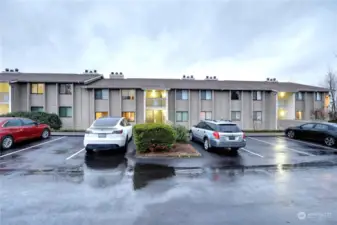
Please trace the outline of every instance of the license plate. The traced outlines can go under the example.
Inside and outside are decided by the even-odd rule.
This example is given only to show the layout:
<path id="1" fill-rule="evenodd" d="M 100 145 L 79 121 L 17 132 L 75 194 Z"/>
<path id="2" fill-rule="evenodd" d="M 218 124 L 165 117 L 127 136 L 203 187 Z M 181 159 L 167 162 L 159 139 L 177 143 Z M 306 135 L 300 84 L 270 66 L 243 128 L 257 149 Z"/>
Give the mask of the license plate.
<path id="1" fill-rule="evenodd" d="M 98 137 L 101 138 L 106 138 L 106 134 L 98 134 Z"/>
<path id="2" fill-rule="evenodd" d="M 234 136 L 230 136 L 229 139 L 230 140 L 235 140 L 235 137 Z"/>

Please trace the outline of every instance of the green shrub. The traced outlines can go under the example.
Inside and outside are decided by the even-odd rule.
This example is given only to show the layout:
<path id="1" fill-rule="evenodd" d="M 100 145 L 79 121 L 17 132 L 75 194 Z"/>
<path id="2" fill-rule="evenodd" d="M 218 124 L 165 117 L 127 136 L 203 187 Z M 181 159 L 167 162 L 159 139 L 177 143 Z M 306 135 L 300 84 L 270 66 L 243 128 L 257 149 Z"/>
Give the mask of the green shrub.
<path id="1" fill-rule="evenodd" d="M 169 151 L 172 147 L 175 142 L 176 137 L 176 133 L 172 126 L 165 124 L 151 123 L 153 124 L 136 124 L 133 128 L 133 135 L 136 148 L 138 152 L 159 151 Z"/>
<path id="2" fill-rule="evenodd" d="M 188 130 L 185 126 L 179 125 L 174 125 L 172 126 L 176 133 L 176 142 L 183 142 L 183 143 L 188 141 Z"/>
<path id="3" fill-rule="evenodd" d="M 57 114 L 52 113 L 40 112 L 13 112 L 11 113 L 0 115 L 0 117 L 17 117 L 28 118 L 36 121 L 40 123 L 48 124 L 51 128 L 55 130 L 59 130 L 62 126 L 62 122 Z"/>

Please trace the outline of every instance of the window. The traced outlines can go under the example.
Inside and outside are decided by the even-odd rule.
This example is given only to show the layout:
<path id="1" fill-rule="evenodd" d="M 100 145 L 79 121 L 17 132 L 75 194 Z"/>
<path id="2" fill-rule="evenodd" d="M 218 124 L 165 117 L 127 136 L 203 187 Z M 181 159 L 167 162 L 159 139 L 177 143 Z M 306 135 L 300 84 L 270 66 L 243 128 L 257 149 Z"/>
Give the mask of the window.
<path id="1" fill-rule="evenodd" d="M 315 95 L 315 100 L 317 101 L 321 101 L 322 99 L 322 95 L 321 94 L 323 93 L 316 92 Z"/>
<path id="2" fill-rule="evenodd" d="M 219 131 L 221 132 L 232 133 L 241 132 L 240 128 L 235 124 L 219 124 L 218 127 L 219 127 Z"/>
<path id="3" fill-rule="evenodd" d="M 43 107 L 39 106 L 32 106 L 31 108 L 31 112 L 43 112 L 43 110 L 44 112 Z"/>
<path id="4" fill-rule="evenodd" d="M 201 100 L 212 100 L 212 91 L 208 90 L 202 90 L 201 93 Z"/>
<path id="5" fill-rule="evenodd" d="M 231 111 L 231 120 L 234 121 L 240 121 L 241 119 L 241 112 L 239 111 Z"/>
<path id="6" fill-rule="evenodd" d="M 72 84 L 60 84 L 59 89 L 59 94 L 64 94 L 71 95 L 72 93 Z"/>
<path id="7" fill-rule="evenodd" d="M 118 122 L 119 122 L 121 118 L 120 117 L 118 118 L 119 117 L 114 118 L 110 117 L 106 117 L 104 118 L 100 118 L 94 121 L 93 125 L 91 126 L 96 127 L 112 127 L 116 126 Z"/>
<path id="8" fill-rule="evenodd" d="M 188 100 L 188 90 L 176 90 L 176 100 Z"/>
<path id="9" fill-rule="evenodd" d="M 59 107 L 59 116 L 62 117 L 72 117 L 72 107 L 66 107 L 62 106 L 64 107 Z"/>
<path id="10" fill-rule="evenodd" d="M 188 112 L 186 111 L 177 111 L 176 114 L 176 121 L 179 122 L 187 122 L 189 120 L 188 117 Z"/>
<path id="11" fill-rule="evenodd" d="M 302 101 L 303 99 L 303 93 L 301 92 L 297 92 L 295 96 L 296 96 L 296 100 Z"/>
<path id="12" fill-rule="evenodd" d="M 212 118 L 212 112 L 210 111 L 204 111 L 200 112 L 200 119 L 203 120 L 211 120 Z"/>
<path id="13" fill-rule="evenodd" d="M 95 119 L 98 119 L 102 117 L 107 117 L 108 116 L 108 112 L 95 112 Z"/>
<path id="14" fill-rule="evenodd" d="M 256 121 L 262 121 L 262 111 L 253 111 L 253 120 Z"/>
<path id="15" fill-rule="evenodd" d="M 203 128 L 207 125 L 206 124 L 205 122 L 201 122 L 197 124 L 196 127 L 199 128 Z"/>
<path id="16" fill-rule="evenodd" d="M 134 100 L 135 98 L 135 90 L 122 90 L 122 100 Z"/>
<path id="17" fill-rule="evenodd" d="M 44 84 L 42 83 L 32 83 L 31 86 L 31 93 L 34 94 L 43 94 L 44 92 Z"/>
<path id="18" fill-rule="evenodd" d="M 130 122 L 135 122 L 135 112 L 122 112 L 122 117 L 124 117 Z"/>
<path id="19" fill-rule="evenodd" d="M 109 90 L 107 89 L 99 89 L 95 90 L 95 99 L 102 100 L 106 100 L 110 97 L 108 96 L 109 94 Z"/>
<path id="20" fill-rule="evenodd" d="M 310 123 L 306 124 L 305 124 L 300 127 L 303 129 L 310 129 L 314 127 L 314 124 Z"/>
<path id="21" fill-rule="evenodd" d="M 240 92 L 238 91 L 231 91 L 231 100 L 240 100 Z"/>
<path id="22" fill-rule="evenodd" d="M 36 124 L 36 122 L 30 119 L 24 118 L 25 119 L 21 119 L 23 126 L 31 126 Z"/>
<path id="23" fill-rule="evenodd" d="M 262 99 L 262 92 L 260 91 L 253 91 L 253 100 L 257 101 L 261 101 Z"/>
<path id="24" fill-rule="evenodd" d="M 11 119 L 7 121 L 4 125 L 4 127 L 15 127 L 22 126 L 22 124 L 21 120 L 17 119 Z"/>
<path id="25" fill-rule="evenodd" d="M 295 117 L 296 115 L 295 119 L 298 120 L 302 120 L 302 116 L 303 112 L 301 111 L 296 111 Z"/>
<path id="26" fill-rule="evenodd" d="M 314 128 L 318 130 L 328 130 L 329 129 L 328 125 L 324 124 L 316 124 Z"/>

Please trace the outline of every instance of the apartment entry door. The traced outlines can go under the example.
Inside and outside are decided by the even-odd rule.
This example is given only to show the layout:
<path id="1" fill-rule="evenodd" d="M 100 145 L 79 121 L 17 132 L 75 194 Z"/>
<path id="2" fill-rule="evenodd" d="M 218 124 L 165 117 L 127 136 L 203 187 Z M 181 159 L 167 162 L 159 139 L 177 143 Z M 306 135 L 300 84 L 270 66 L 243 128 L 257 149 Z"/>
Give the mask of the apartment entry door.
<path id="1" fill-rule="evenodd" d="M 164 123 L 165 121 L 165 115 L 163 111 L 164 110 L 146 110 L 146 123 Z"/>

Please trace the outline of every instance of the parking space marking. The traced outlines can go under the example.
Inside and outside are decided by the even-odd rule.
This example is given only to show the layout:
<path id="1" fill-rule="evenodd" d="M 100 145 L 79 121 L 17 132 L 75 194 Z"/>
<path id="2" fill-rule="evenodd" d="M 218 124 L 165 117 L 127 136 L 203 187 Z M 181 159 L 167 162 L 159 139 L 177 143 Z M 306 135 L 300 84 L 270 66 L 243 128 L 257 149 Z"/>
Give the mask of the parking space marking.
<path id="1" fill-rule="evenodd" d="M 242 150 L 251 154 L 259 157 L 264 158 L 264 156 L 257 153 L 251 151 L 245 148 L 240 148 L 240 150 Z"/>
<path id="2" fill-rule="evenodd" d="M 70 156 L 65 159 L 68 160 L 72 158 L 80 153 L 86 149 L 84 148 L 76 152 Z"/>
<path id="3" fill-rule="evenodd" d="M 4 158 L 4 157 L 18 153 L 24 151 L 31 149 L 35 147 L 36 147 L 46 144 L 54 142 L 62 139 L 66 137 L 67 136 L 63 136 L 63 137 L 58 138 L 48 141 L 35 145 L 19 150 L 3 155 L 0 156 L 0 158 Z"/>
<path id="4" fill-rule="evenodd" d="M 300 140 L 294 139 L 277 137 L 278 138 L 282 140 L 284 140 L 296 142 L 305 144 L 317 147 L 325 148 L 326 149 L 336 151 L 337 149 L 330 147 L 318 144 L 313 143 Z"/>
<path id="5" fill-rule="evenodd" d="M 316 156 L 316 155 L 302 151 L 291 148 L 285 146 L 284 148 L 288 149 L 294 152 L 295 152 L 309 156 Z M 248 137 L 249 139 L 257 141 L 263 143 L 274 146 L 278 146 L 273 143 L 268 142 L 266 141 L 260 140 L 256 138 Z"/>

